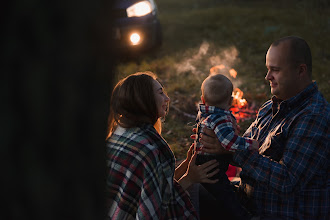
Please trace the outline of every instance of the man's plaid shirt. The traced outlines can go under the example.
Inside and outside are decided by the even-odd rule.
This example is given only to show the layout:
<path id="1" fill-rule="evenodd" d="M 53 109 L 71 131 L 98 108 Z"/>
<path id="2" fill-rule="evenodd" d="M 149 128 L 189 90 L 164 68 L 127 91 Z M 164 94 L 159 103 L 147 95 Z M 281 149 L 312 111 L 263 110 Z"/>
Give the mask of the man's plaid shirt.
<path id="1" fill-rule="evenodd" d="M 150 219 L 154 220 L 159 219 L 197 219 L 195 211 L 186 192 L 181 187 L 173 178 L 175 169 L 175 160 L 172 152 L 165 141 L 157 132 L 151 124 L 146 124 L 139 127 L 123 129 L 119 128 L 124 131 L 119 135 L 117 129 L 107 142 L 107 191 L 107 212 L 109 219 Z"/>
<path id="2" fill-rule="evenodd" d="M 240 151 L 235 154 L 233 160 L 241 166 L 243 170 L 241 173 L 242 187 L 252 199 L 255 203 L 260 215 L 270 215 L 277 216 L 283 219 L 330 219 L 330 177 L 329 173 L 330 145 L 329 125 L 330 117 L 329 110 L 329 105 L 318 90 L 316 83 L 312 83 L 303 91 L 299 94 L 285 101 L 279 101 L 274 97 L 263 105 L 260 109 L 256 119 L 246 131 L 244 136 L 259 140 L 260 147 L 259 152 L 247 151 Z"/>
<path id="3" fill-rule="evenodd" d="M 202 146 L 199 142 L 200 133 L 202 133 L 202 129 L 206 126 L 208 128 L 213 130 L 222 146 L 226 149 L 230 151 L 240 150 L 247 149 L 252 145 L 252 141 L 250 139 L 238 136 L 236 131 L 237 129 L 236 119 L 235 118 L 230 111 L 225 110 L 218 108 L 214 106 L 208 106 L 200 103 L 199 107 L 199 111 L 196 119 L 197 129 L 197 136 L 195 146 L 195 150 L 200 154 L 207 154 L 201 150 Z"/>

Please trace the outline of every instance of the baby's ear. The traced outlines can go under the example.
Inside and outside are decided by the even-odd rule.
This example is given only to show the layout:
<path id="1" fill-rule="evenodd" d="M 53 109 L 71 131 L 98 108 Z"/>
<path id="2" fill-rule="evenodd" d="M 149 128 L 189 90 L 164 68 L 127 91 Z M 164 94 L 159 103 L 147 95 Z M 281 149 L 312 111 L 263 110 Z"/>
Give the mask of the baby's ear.
<path id="1" fill-rule="evenodd" d="M 203 104 L 205 104 L 205 100 L 202 94 L 201 96 L 201 100 Z"/>

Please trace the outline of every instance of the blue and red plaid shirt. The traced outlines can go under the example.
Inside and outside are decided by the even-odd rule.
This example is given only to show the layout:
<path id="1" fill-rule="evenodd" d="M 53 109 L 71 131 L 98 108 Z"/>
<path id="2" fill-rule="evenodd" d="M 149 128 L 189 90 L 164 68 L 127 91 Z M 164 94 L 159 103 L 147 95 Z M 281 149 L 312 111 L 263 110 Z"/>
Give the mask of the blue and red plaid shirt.
<path id="1" fill-rule="evenodd" d="M 259 152 L 251 151 L 237 151 L 233 157 L 234 161 L 242 167 L 241 178 L 242 182 L 241 186 L 256 205 L 257 214 L 264 216 L 276 216 L 282 219 L 309 219 L 313 220 L 318 219 L 330 219 L 330 171 L 329 167 L 330 137 L 329 131 L 330 121 L 330 112 L 329 104 L 318 90 L 316 83 L 312 83 L 303 91 L 297 95 L 285 101 L 278 100 L 274 97 L 263 105 L 260 109 L 256 119 L 246 131 L 245 136 L 250 138 L 257 139 L 260 145 Z"/>
<path id="2" fill-rule="evenodd" d="M 208 106 L 200 103 L 199 107 L 199 111 L 196 119 L 197 129 L 197 136 L 195 145 L 195 149 L 197 153 L 202 154 L 208 154 L 202 151 L 202 145 L 199 141 L 199 137 L 202 132 L 203 127 L 207 126 L 206 127 L 213 130 L 222 146 L 226 149 L 230 151 L 234 151 L 238 150 L 247 149 L 252 146 L 252 142 L 250 139 L 238 136 L 236 131 L 237 127 L 236 119 L 235 118 L 230 111 L 225 110 L 218 108 L 214 106 Z"/>
<path id="3" fill-rule="evenodd" d="M 139 127 L 125 129 L 120 127 L 116 130 L 108 140 L 106 145 L 107 155 L 107 180 L 106 184 L 107 214 L 108 218 L 121 220 L 124 219 L 148 219 L 152 220 L 163 219 L 197 219 L 197 215 L 195 210 L 192 205 L 189 197 L 179 184 L 174 180 L 175 162 L 174 156 L 168 145 L 165 141 L 157 132 L 151 124 L 146 124 Z"/>

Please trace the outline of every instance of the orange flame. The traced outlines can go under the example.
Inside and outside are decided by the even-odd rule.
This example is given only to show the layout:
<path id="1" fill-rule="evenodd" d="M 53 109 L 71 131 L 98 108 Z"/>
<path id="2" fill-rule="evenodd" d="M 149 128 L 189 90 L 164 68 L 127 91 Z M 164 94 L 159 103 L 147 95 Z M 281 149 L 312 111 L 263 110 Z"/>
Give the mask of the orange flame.
<path id="1" fill-rule="evenodd" d="M 213 66 L 210 70 L 210 75 L 212 75 L 221 72 L 219 71 L 225 68 L 225 65 L 221 64 L 222 65 Z"/>
<path id="2" fill-rule="evenodd" d="M 239 108 L 245 107 L 247 104 L 247 103 L 246 99 L 241 98 L 243 97 L 243 93 L 239 88 L 235 88 L 232 94 L 233 98 L 233 106 L 237 106 Z"/>
<path id="3" fill-rule="evenodd" d="M 237 71 L 235 69 L 231 69 L 229 70 L 230 76 L 233 76 L 231 77 L 236 78 L 237 74 Z"/>

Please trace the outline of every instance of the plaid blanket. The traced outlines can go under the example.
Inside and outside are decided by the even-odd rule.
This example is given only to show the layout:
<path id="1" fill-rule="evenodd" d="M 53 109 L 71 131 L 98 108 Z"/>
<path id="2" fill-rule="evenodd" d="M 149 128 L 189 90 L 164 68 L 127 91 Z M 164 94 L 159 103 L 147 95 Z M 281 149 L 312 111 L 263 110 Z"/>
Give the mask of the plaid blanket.
<path id="1" fill-rule="evenodd" d="M 191 203 L 188 195 L 174 179 L 175 159 L 173 154 L 165 140 L 159 135 L 152 125 L 146 124 L 139 127 L 125 129 L 121 128 L 124 131 L 119 135 L 117 131 L 108 139 L 106 147 L 107 151 L 107 188 L 106 192 L 107 198 L 107 214 L 110 219 L 197 219 L 197 215 Z"/>

